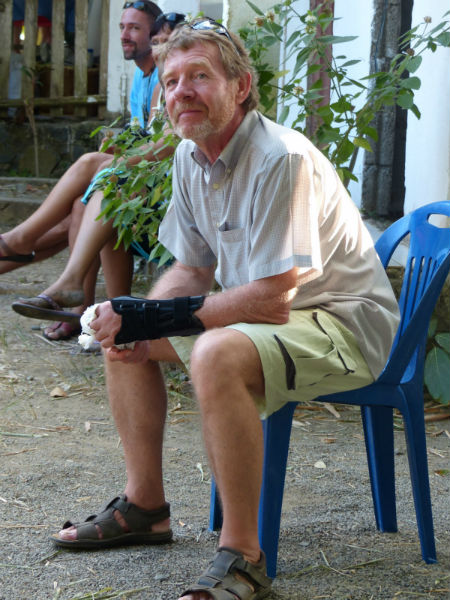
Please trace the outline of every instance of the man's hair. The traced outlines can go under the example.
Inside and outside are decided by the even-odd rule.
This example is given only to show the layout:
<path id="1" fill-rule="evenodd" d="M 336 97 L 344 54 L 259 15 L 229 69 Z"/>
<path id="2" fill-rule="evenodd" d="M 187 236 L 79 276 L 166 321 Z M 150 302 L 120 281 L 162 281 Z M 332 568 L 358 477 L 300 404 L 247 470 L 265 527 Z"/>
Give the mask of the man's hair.
<path id="1" fill-rule="evenodd" d="M 136 0 L 136 2 L 125 2 L 123 7 L 123 11 L 129 8 L 133 8 L 142 12 L 148 16 L 150 28 L 152 28 L 153 25 L 158 16 L 162 14 L 162 10 L 153 2 L 150 0 Z M 135 3 L 142 6 L 144 4 L 147 6 L 144 8 L 137 8 L 132 5 Z"/>
<path id="2" fill-rule="evenodd" d="M 208 43 L 215 44 L 218 48 L 223 66 L 227 79 L 231 80 L 239 78 L 246 73 L 250 73 L 252 77 L 252 83 L 248 96 L 242 104 L 243 109 L 247 112 L 257 107 L 259 100 L 259 94 L 257 86 L 257 76 L 254 68 L 251 63 L 249 56 L 239 37 L 230 32 L 227 32 L 231 39 L 224 35 L 211 30 L 192 29 L 188 24 L 176 27 L 169 40 L 158 49 L 158 55 L 157 60 L 161 71 L 160 76 L 163 74 L 164 63 L 170 53 L 174 50 L 188 50 L 198 43 L 204 44 Z"/>

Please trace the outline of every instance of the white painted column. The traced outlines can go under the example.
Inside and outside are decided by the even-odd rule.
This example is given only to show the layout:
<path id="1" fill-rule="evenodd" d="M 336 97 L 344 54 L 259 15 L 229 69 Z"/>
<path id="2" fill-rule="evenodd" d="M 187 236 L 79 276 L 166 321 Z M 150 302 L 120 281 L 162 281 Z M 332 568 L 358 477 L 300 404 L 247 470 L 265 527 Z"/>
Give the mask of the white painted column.
<path id="1" fill-rule="evenodd" d="M 120 36 L 119 25 L 123 9 L 123 2 L 118 0 L 111 0 L 110 5 L 109 36 L 108 67 L 107 104 L 107 111 L 114 113 L 124 113 L 128 106 L 128 99 L 135 66 L 134 61 L 125 61 L 123 57 L 123 53 L 120 41 Z"/>
<path id="2" fill-rule="evenodd" d="M 415 75 L 421 79 L 421 87 L 415 94 L 415 102 L 422 114 L 419 120 L 410 112 L 408 116 L 406 151 L 405 183 L 406 189 L 404 212 L 408 213 L 421 206 L 432 202 L 450 199 L 450 71 L 449 66 L 450 52 L 449 48 L 438 48 L 434 53 L 429 50 L 424 52 L 422 63 Z M 422 21 L 426 15 L 432 18 L 431 29 L 442 20 L 443 15 L 448 9 L 448 0 L 435 0 L 431 2 L 424 0 L 415 0 L 413 11 L 413 25 Z"/>

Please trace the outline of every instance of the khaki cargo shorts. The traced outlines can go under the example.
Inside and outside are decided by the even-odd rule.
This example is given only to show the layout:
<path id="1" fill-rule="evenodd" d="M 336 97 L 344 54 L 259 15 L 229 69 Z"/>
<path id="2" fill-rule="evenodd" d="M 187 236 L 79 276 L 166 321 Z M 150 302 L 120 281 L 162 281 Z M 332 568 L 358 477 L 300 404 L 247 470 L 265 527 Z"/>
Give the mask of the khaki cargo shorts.
<path id="1" fill-rule="evenodd" d="M 257 348 L 262 364 L 265 382 L 265 398 L 255 397 L 255 401 L 262 418 L 266 418 L 288 402 L 308 401 L 323 395 L 362 387 L 373 382 L 373 377 L 353 335 L 343 324 L 326 311 L 316 308 L 295 310 L 291 311 L 289 322 L 283 325 L 238 323 L 227 327 L 240 331 L 249 337 Z M 190 354 L 198 336 L 173 337 L 169 340 L 183 363 L 189 371 Z"/>

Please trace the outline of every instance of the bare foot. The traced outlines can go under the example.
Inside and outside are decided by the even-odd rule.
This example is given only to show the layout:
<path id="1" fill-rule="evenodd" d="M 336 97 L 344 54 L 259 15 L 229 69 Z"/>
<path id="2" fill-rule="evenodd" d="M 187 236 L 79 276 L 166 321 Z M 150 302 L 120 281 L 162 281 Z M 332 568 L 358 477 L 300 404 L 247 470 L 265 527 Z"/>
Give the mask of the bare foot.
<path id="1" fill-rule="evenodd" d="M 43 336 L 47 339 L 57 341 L 70 339 L 72 337 L 79 334 L 81 330 L 80 327 L 66 322 L 57 322 L 45 328 L 43 332 Z"/>

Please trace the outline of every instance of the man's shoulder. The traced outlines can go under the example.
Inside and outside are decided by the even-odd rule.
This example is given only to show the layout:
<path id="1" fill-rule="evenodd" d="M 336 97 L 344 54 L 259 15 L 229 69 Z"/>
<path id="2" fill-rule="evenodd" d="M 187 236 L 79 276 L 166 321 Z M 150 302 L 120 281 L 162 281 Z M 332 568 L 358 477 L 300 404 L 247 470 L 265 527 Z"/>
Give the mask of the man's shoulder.
<path id="1" fill-rule="evenodd" d="M 274 160 L 292 155 L 297 155 L 302 156 L 316 151 L 315 147 L 303 134 L 298 131 L 277 123 L 256 111 L 257 121 L 248 137 L 247 151 L 251 154 L 259 154 L 265 157 L 265 160 L 275 159 Z"/>

